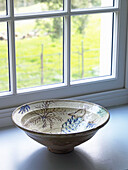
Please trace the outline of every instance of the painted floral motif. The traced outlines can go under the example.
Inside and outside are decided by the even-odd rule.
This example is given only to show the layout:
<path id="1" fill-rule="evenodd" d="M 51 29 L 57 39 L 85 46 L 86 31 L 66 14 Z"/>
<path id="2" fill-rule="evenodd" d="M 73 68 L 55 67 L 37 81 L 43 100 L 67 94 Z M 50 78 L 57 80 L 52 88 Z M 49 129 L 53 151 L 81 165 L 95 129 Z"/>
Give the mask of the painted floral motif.
<path id="1" fill-rule="evenodd" d="M 40 104 L 42 105 L 38 105 L 34 108 L 41 109 L 47 109 L 48 108 L 50 104 L 55 103 L 51 101 L 44 101 Z"/>
<path id="2" fill-rule="evenodd" d="M 100 108 L 98 112 L 96 113 L 100 115 L 100 117 L 105 117 L 103 116 L 107 113 L 106 112 L 103 108 Z"/>
<path id="3" fill-rule="evenodd" d="M 92 120 L 92 122 L 89 121 L 86 127 L 88 129 L 90 129 L 94 127 L 95 125 L 95 124 Z"/>
<path id="4" fill-rule="evenodd" d="M 72 116 L 70 120 L 69 118 L 62 126 L 62 127 L 61 131 L 66 134 L 73 131 L 76 131 L 78 127 L 82 121 L 82 118 L 81 117 L 77 117 L 77 118 L 74 116 Z"/>
<path id="5" fill-rule="evenodd" d="M 17 112 L 22 114 L 29 110 L 30 110 L 30 106 L 29 105 L 25 105 L 21 107 L 19 112 Z"/>
<path id="6" fill-rule="evenodd" d="M 68 113 L 69 116 L 71 116 L 71 118 L 67 120 L 63 125 L 62 123 L 62 127 L 61 131 L 66 134 L 67 133 L 74 131 L 78 131 L 76 130 L 78 129 L 80 125 L 83 120 L 83 118 L 86 113 L 86 109 L 80 109 L 76 110 L 76 111 L 72 113 Z"/>
<path id="7" fill-rule="evenodd" d="M 86 109 L 80 109 L 76 110 L 76 111 L 72 113 L 68 113 L 69 116 L 73 116 L 77 118 L 80 117 L 84 117 L 84 116 L 86 113 Z"/>
<path id="8" fill-rule="evenodd" d="M 94 106 L 92 110 L 88 110 L 84 105 L 84 109 L 71 110 L 71 108 L 68 112 L 67 109 L 61 108 L 49 108 L 51 107 L 49 106 L 54 104 L 54 101 L 43 101 L 43 102 L 38 104 L 35 106 L 35 110 L 30 113 L 32 115 L 31 118 L 24 122 L 24 125 L 30 127 L 34 126 L 32 125 L 39 127 L 43 129 L 46 128 L 50 128 L 50 132 L 51 131 L 55 128 L 57 123 L 60 124 L 61 132 L 61 133 L 65 133 L 65 134 L 73 132 L 78 132 L 83 130 L 88 130 L 94 128 L 96 125 L 98 117 L 97 116 L 103 117 L 106 113 L 106 112 L 104 109 Z M 30 108 L 30 106 L 29 105 L 25 105 L 21 107 L 19 113 L 23 114 L 23 113 L 27 112 Z M 98 114 L 93 114 L 93 118 L 91 115 L 92 111 L 94 111 Z M 67 120 L 64 118 L 66 114 L 68 115 Z M 64 116 L 64 117 L 62 116 L 63 114 Z"/>
<path id="9" fill-rule="evenodd" d="M 36 117 L 28 122 L 29 126 L 31 124 L 36 124 L 40 122 L 41 120 L 42 124 L 42 128 L 44 128 L 48 126 L 49 124 L 51 130 L 54 124 L 54 120 L 55 122 L 56 120 L 61 122 L 63 120 L 61 116 L 57 116 L 59 115 L 57 113 L 59 112 L 55 109 L 57 108 L 49 109 L 46 108 L 44 109 L 37 110 L 32 112 L 32 114 L 37 115 Z M 25 125 L 27 125 L 26 123 Z"/>

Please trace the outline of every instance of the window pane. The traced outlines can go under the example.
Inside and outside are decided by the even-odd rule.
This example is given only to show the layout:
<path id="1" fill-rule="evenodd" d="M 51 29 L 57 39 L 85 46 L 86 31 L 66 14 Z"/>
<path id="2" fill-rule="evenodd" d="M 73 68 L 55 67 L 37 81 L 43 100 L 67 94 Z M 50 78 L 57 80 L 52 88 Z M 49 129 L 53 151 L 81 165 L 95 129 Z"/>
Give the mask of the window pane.
<path id="1" fill-rule="evenodd" d="M 32 20 L 18 21 L 15 23 L 16 27 L 16 51 L 17 71 L 17 79 L 18 89 L 23 88 L 45 85 L 59 83 L 63 82 L 63 18 L 59 17 L 55 18 L 51 18 L 41 19 Z"/>
<path id="2" fill-rule="evenodd" d="M 106 7 L 113 6 L 114 2 L 113 4 L 114 0 L 71 0 L 71 3 L 72 9 L 89 8 L 98 7 Z"/>
<path id="3" fill-rule="evenodd" d="M 7 23 L 0 23 L 0 92 L 7 91 L 9 91 L 9 80 L 8 65 L 8 52 L 7 37 Z"/>
<path id="4" fill-rule="evenodd" d="M 31 13 L 36 12 L 50 11 L 59 10 L 63 10 L 63 0 L 42 0 L 44 1 L 40 0 L 20 0 L 16 1 L 18 0 L 14 0 L 15 12 L 16 13 L 26 13 L 33 12 Z"/>
<path id="5" fill-rule="evenodd" d="M 107 13 L 105 14 L 98 14 L 74 16 L 72 18 L 72 27 L 71 48 L 71 80 L 76 80 L 80 79 L 96 77 L 101 76 L 111 75 L 111 56 L 112 36 L 112 19 L 113 14 L 111 13 Z"/>
<path id="6" fill-rule="evenodd" d="M 6 0 L 0 0 L 0 17 L 2 15 L 6 15 Z"/>

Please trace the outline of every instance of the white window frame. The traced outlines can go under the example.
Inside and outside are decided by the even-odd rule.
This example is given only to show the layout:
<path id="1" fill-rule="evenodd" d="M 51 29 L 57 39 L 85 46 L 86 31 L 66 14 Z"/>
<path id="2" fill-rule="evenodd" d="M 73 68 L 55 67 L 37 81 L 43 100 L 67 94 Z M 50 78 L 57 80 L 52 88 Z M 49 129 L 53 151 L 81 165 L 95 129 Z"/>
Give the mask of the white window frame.
<path id="1" fill-rule="evenodd" d="M 64 0 L 64 11 L 52 11 L 43 13 L 22 14 L 14 15 L 14 4 L 13 0 L 8 0 L 8 15 L 6 16 L 0 17 L 0 22 L 8 22 L 9 42 L 10 71 L 11 88 L 11 92 L 6 92 L 0 93 L 0 109 L 10 108 L 15 107 L 24 103 L 37 100 L 55 98 L 71 98 L 78 99 L 80 98 L 75 96 L 87 95 L 88 96 L 94 94 L 98 94 L 104 91 L 104 95 L 106 94 L 105 92 L 114 91 L 118 91 L 120 89 L 125 91 L 128 87 L 128 75 L 126 75 L 126 43 L 127 21 L 127 12 L 128 0 L 115 0 L 115 7 L 96 8 L 88 9 L 75 10 L 71 10 L 71 0 Z M 37 87 L 21 90 L 17 90 L 16 71 L 16 65 L 15 42 L 15 21 L 27 19 L 31 19 L 51 17 L 57 17 L 62 15 L 65 19 L 64 20 L 64 83 L 44 86 Z M 116 13 L 114 21 L 114 41 L 117 41 L 116 46 L 113 51 L 113 62 L 112 60 L 114 66 L 112 72 L 112 76 L 100 77 L 77 81 L 71 83 L 70 80 L 70 45 L 71 39 L 70 35 L 71 31 L 71 16 L 75 15 L 92 14 L 102 13 L 112 12 Z"/>

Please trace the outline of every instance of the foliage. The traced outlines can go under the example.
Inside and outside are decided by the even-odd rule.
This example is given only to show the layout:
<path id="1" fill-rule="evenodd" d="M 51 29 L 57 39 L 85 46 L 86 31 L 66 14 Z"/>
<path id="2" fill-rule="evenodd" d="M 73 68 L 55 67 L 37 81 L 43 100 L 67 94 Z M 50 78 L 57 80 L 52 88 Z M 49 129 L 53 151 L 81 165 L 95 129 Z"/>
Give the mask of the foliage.
<path id="1" fill-rule="evenodd" d="M 55 18 L 49 18 L 40 20 L 36 20 L 36 27 L 35 24 L 35 20 L 27 20 L 26 24 L 24 21 L 19 21 L 16 24 L 16 30 L 20 34 L 25 32 L 27 33 L 33 31 L 34 29 L 38 29 L 40 33 L 38 36 L 24 39 L 16 38 L 16 53 L 17 75 L 17 85 L 18 89 L 21 88 L 40 86 L 41 84 L 41 64 L 40 60 L 41 48 L 41 44 L 45 45 L 44 46 L 44 52 L 43 50 L 44 58 L 44 81 L 43 85 L 58 83 L 63 82 L 63 43 L 62 32 L 62 27 L 60 30 L 59 28 L 60 24 L 62 26 L 63 21 L 61 17 Z M 80 19 L 86 21 L 84 26 L 83 22 L 83 30 L 77 27 L 81 22 L 79 18 L 81 16 L 72 16 L 72 34 L 71 41 L 72 39 L 71 49 L 71 80 L 77 80 L 82 78 L 81 74 L 82 70 L 81 51 L 81 41 L 84 41 L 85 68 L 84 69 L 85 72 L 84 77 L 91 77 L 96 76 L 96 72 L 93 69 L 99 65 L 99 51 L 90 51 L 86 52 L 87 50 L 92 49 L 99 49 L 100 41 L 99 43 L 100 29 L 99 31 L 100 20 L 97 15 L 90 15 L 86 19 L 86 15 L 82 15 Z M 8 90 L 8 65 L 7 41 L 0 41 L 1 46 L 0 47 L 0 74 L 1 72 L 0 79 L 0 91 Z M 59 29 L 60 33 L 56 32 Z M 86 37 L 85 34 L 85 28 L 86 30 Z M 17 24 L 19 22 L 21 25 Z M 52 37 L 52 35 L 56 37 Z M 61 21 L 58 20 L 61 19 Z M 2 31 L 2 26 L 1 29 Z"/>
<path id="2" fill-rule="evenodd" d="M 57 18 L 44 19 L 40 20 L 42 19 L 38 19 L 36 20 L 35 29 L 37 29 L 37 30 L 42 32 L 43 30 L 43 33 L 45 29 L 45 34 L 47 34 L 51 37 L 52 41 L 53 41 L 61 37 L 62 35 L 63 25 L 63 21 L 61 17 L 57 17 Z"/>
<path id="3" fill-rule="evenodd" d="M 96 6 L 100 6 L 101 4 L 101 0 L 91 0 L 91 3 L 95 5 Z"/>
<path id="4" fill-rule="evenodd" d="M 52 19 L 52 23 L 48 23 L 50 22 L 48 21 L 44 23 L 44 22 L 40 20 L 40 23 L 38 20 L 37 23 L 36 27 L 39 29 L 40 27 L 44 27 L 42 28 L 45 29 L 51 38 L 52 40 L 56 39 L 60 37 L 62 33 L 62 29 L 64 28 L 62 28 L 63 20 L 59 17 Z M 94 6 L 92 5 L 96 6 L 100 5 L 100 1 L 102 0 L 89 0 L 91 1 L 87 0 L 86 1 L 84 0 L 79 0 L 79 3 L 78 0 L 72 0 L 71 7 L 74 9 L 81 8 L 85 8 L 91 6 L 89 5 Z M 76 32 L 81 34 L 85 33 L 85 28 L 87 23 L 88 15 L 83 15 L 85 16 L 81 15 L 83 16 L 79 15 L 81 16 L 77 16 L 77 20 L 74 16 L 72 20 L 77 24 L 75 24 Z M 48 10 L 52 10 L 61 9 L 63 7 L 63 3 L 62 0 L 38 0 L 40 1 L 47 4 Z"/>
<path id="5" fill-rule="evenodd" d="M 4 0 L 0 0 L 0 11 L 6 10 L 5 9 L 6 5 L 6 1 Z"/>
<path id="6" fill-rule="evenodd" d="M 42 34 L 36 37 L 21 39 L 16 39 L 16 48 L 17 80 L 17 85 L 18 89 L 23 88 L 39 86 L 41 85 L 41 58 L 40 60 L 41 52 L 41 44 L 43 43 L 44 48 L 43 52 L 44 56 L 43 60 L 44 62 L 43 67 L 44 65 L 44 81 L 43 85 L 58 83 L 63 82 L 63 49 L 62 44 L 63 42 L 62 37 L 53 42 L 48 34 L 44 36 L 45 30 L 42 30 Z M 72 40 L 71 49 L 71 80 L 77 80 L 82 78 L 82 71 L 81 48 L 81 41 L 83 40 L 84 44 L 84 55 L 85 59 L 84 64 L 85 68 L 84 69 L 84 77 L 93 77 L 98 75 L 93 69 L 99 66 L 99 50 L 95 51 L 91 51 L 91 49 L 99 49 L 100 41 L 99 37 L 100 35 L 99 25 L 101 19 L 94 15 L 90 15 L 88 19 L 88 24 L 86 27 L 86 36 L 83 38 L 83 35 L 79 33 L 76 34 L 74 30 L 74 22 L 72 29 L 73 34 L 71 40 Z M 0 91 L 8 90 L 8 73 L 7 66 L 8 68 L 7 59 L 7 49 L 4 47 L 7 47 L 7 41 L 0 41 L 1 45 L 0 52 L 1 52 L 0 59 L 0 74 L 1 72 L 0 79 Z M 30 22 L 26 23 L 24 28 L 23 26 L 21 31 L 21 25 L 18 25 L 17 31 L 23 32 L 27 29 L 28 30 L 33 30 L 34 24 Z"/>
<path id="7" fill-rule="evenodd" d="M 45 23 L 44 20 L 38 20 L 37 18 L 36 24 L 36 28 L 40 30 L 41 27 L 41 29 L 43 28 L 46 32 L 47 33 L 48 33 L 52 40 L 54 40 L 61 37 L 63 28 L 62 23 L 63 25 L 63 21 L 61 17 L 55 17 L 57 18 L 53 18 L 52 20 L 47 19 L 49 20 L 45 20 Z M 40 0 L 41 2 L 46 3 L 47 8 L 48 12 L 50 10 L 54 11 L 55 10 L 61 9 L 63 6 L 63 1 L 61 0 Z"/>
<path id="8" fill-rule="evenodd" d="M 101 2 L 101 0 L 72 0 L 71 7 L 73 9 L 87 8 L 93 6 L 99 6 Z M 84 34 L 85 28 L 87 24 L 88 19 L 88 15 L 79 15 L 77 17 L 73 17 L 74 19 L 74 20 L 73 22 L 77 24 L 75 24 L 76 32 L 77 32 L 81 34 Z"/>

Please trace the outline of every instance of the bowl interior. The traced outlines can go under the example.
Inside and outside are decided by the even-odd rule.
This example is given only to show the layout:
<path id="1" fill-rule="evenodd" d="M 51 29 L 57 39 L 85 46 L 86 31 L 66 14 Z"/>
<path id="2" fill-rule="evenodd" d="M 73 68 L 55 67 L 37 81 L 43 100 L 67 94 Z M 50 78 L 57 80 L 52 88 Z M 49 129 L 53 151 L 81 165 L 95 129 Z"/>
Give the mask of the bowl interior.
<path id="1" fill-rule="evenodd" d="M 41 101 L 43 102 L 33 103 L 22 106 L 15 111 L 14 112 L 12 117 L 14 122 L 19 126 L 25 129 L 32 131 L 44 133 L 57 134 L 65 134 L 76 133 L 86 131 L 91 129 L 95 129 L 95 128 L 104 124 L 109 118 L 109 114 L 106 109 L 98 105 L 90 103 L 84 102 L 58 101 L 54 101 L 47 103 L 47 101 Z"/>

